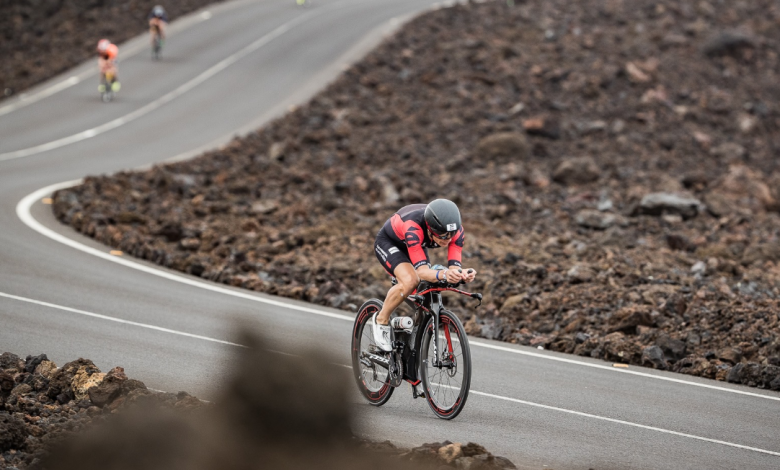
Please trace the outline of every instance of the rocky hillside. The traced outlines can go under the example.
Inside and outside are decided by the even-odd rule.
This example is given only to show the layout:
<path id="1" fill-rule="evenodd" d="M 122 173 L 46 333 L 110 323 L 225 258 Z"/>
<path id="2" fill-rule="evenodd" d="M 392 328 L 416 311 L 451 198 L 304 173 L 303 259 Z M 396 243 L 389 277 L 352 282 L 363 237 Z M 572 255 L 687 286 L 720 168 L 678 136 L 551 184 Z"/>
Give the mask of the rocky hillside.
<path id="1" fill-rule="evenodd" d="M 388 442 L 381 443 L 355 438 L 350 429 L 346 388 L 353 384 L 341 373 L 335 373 L 318 354 L 304 359 L 274 355 L 264 350 L 257 336 L 247 335 L 241 341 L 250 347 L 237 353 L 235 375 L 219 385 L 219 400 L 210 405 L 182 391 L 177 394 L 151 391 L 141 382 L 127 377 L 120 366 L 103 373 L 88 359 L 79 359 L 58 367 L 43 354 L 22 359 L 8 352 L 0 354 L 0 468 L 62 470 L 198 469 L 247 470 L 255 468 L 322 469 L 396 468 L 415 469 L 465 468 L 491 470 L 516 468 L 509 460 L 493 455 L 480 445 L 447 442 L 426 444 L 412 449 L 399 448 Z M 315 390 L 309 386 L 313 383 L 320 384 Z"/>
<path id="2" fill-rule="evenodd" d="M 105 373 L 101 372 L 91 360 L 81 358 L 58 367 L 43 354 L 22 359 L 14 354 L 5 351 L 0 357 L 0 468 L 40 468 L 41 460 L 60 439 L 85 430 L 105 420 L 109 415 L 138 403 L 153 403 L 160 406 L 179 409 L 196 409 L 202 407 L 204 403 L 184 392 L 176 394 L 152 392 L 141 382 L 127 377 L 122 367 L 116 367 Z"/>
<path id="3" fill-rule="evenodd" d="M 619 0 L 531 0 L 508 6 L 506 2 L 461 5 L 423 14 L 353 67 L 304 106 L 233 143 L 194 159 L 145 171 L 87 178 L 84 185 L 55 194 L 54 212 L 63 223 L 128 254 L 208 280 L 354 311 L 368 297 L 383 297 L 390 283 L 373 256 L 372 241 L 384 221 L 400 206 L 446 196 L 461 206 L 467 234 L 464 262 L 480 271 L 473 289 L 484 292 L 487 304 L 478 310 L 456 305 L 470 334 L 564 352 L 780 390 L 780 292 L 779 197 L 778 193 L 780 6 L 776 1 L 739 2 Z"/>
<path id="4" fill-rule="evenodd" d="M 0 38 L 0 100 L 21 92 L 28 88 L 71 68 L 94 56 L 97 40 L 106 38 L 117 44 L 121 43 L 148 30 L 147 16 L 154 5 L 162 3 L 172 20 L 219 0 L 169 0 L 163 3 L 156 0 L 102 0 L 80 1 L 44 0 L 2 0 L 0 4 Z"/>

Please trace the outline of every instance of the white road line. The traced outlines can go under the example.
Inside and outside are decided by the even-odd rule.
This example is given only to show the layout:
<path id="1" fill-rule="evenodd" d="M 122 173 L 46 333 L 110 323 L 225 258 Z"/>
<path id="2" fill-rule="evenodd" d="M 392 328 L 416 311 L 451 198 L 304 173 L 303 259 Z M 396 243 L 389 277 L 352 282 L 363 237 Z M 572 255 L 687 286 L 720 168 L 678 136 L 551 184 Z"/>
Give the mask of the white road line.
<path id="1" fill-rule="evenodd" d="M 30 211 L 33 204 L 56 191 L 80 184 L 83 180 L 74 180 L 44 187 L 28 195 L 17 204 L 16 211 L 18 217 L 30 228 L 51 239 L 91 255 L 134 269 L 180 283 L 236 297 L 289 309 L 350 322 L 354 322 L 354 315 L 345 315 L 266 298 L 258 295 L 225 288 L 215 284 L 198 280 L 192 277 L 177 274 L 109 254 L 110 247 L 103 251 L 89 247 L 55 232 L 44 226 L 33 217 Z M 490 349 L 576 365 L 601 369 L 616 373 L 621 373 L 670 382 L 775 401 L 780 401 L 779 397 L 673 378 L 625 369 L 532 352 L 470 340 L 469 345 Z"/>
<path id="2" fill-rule="evenodd" d="M 217 343 L 234 346 L 242 346 L 236 343 L 184 332 L 143 323 L 131 321 L 87 311 L 59 305 L 51 303 L 0 292 L 0 297 L 3 297 L 15 300 L 78 314 L 90 317 L 143 328 L 176 335 Z"/>
<path id="3" fill-rule="evenodd" d="M 79 184 L 82 180 L 77 180 L 49 186 L 33 193 L 21 200 L 16 209 L 18 217 L 27 225 L 34 230 L 54 240 L 86 253 L 150 274 L 188 285 L 244 299 L 327 317 L 353 322 L 354 316 L 345 315 L 264 298 L 258 295 L 232 290 L 218 285 L 171 273 L 109 254 L 108 250 L 102 251 L 84 245 L 61 235 L 45 227 L 32 217 L 29 209 L 35 202 L 57 190 Z"/>
<path id="4" fill-rule="evenodd" d="M 538 403 L 482 392 L 471 390 L 470 393 L 473 394 L 501 400 L 546 409 L 572 414 L 580 416 L 649 430 L 673 435 L 737 448 L 766 454 L 776 456 L 780 456 L 780 452 L 777 452 L 759 448 L 694 435 L 631 422 L 592 414 Z"/>
<path id="5" fill-rule="evenodd" d="M 550 355 L 546 355 L 528 351 L 474 341 L 469 340 L 469 345 L 506 352 L 555 361 L 606 370 L 613 372 L 639 376 L 660 380 L 705 388 L 772 400 L 780 401 L 780 396 L 773 396 L 713 385 L 689 381 L 681 379 L 663 376 L 621 368 L 616 368 L 608 365 L 596 364 L 560 357 Z"/>
<path id="6" fill-rule="evenodd" d="M 292 28 L 324 12 L 344 7 L 346 2 L 339 2 L 321 7 L 290 20 L 264 36 L 206 70 L 199 75 L 170 92 L 140 108 L 126 115 L 90 129 L 46 143 L 24 149 L 4 153 L 0 153 L 0 161 L 22 158 L 48 151 L 91 138 L 135 120 L 157 109 L 165 104 L 186 93 L 241 59 L 257 50 L 287 32 Z"/>
<path id="7" fill-rule="evenodd" d="M 538 403 L 474 390 L 470 390 L 470 394 L 506 401 L 529 406 L 571 414 L 587 418 L 600 420 L 609 422 L 702 441 L 780 457 L 780 452 L 773 451 L 695 435 L 608 417 Z M 10 299 L 33 304 L 99 319 L 181 336 L 221 344 L 239 347 L 245 347 L 240 344 L 196 334 L 189 333 L 144 323 L 131 321 L 74 308 L 0 292 L 0 296 Z M 298 357 L 297 355 L 276 350 L 269 350 L 270 352 L 294 357 Z M 352 369 L 349 365 L 334 363 L 334 365 Z"/>

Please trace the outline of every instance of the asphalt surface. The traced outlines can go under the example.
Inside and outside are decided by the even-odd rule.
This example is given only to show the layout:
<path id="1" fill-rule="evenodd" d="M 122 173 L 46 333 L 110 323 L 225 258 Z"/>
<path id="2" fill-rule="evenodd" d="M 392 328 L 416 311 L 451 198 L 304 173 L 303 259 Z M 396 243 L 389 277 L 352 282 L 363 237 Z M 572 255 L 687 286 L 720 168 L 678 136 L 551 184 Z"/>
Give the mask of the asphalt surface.
<path id="1" fill-rule="evenodd" d="M 169 391 L 185 390 L 205 399 L 214 397 L 235 356 L 234 332 L 242 322 L 265 333 L 272 349 L 291 353 L 318 346 L 333 358 L 335 372 L 351 382 L 348 353 L 352 314 L 207 283 L 134 260 L 108 255 L 108 249 L 59 225 L 41 199 L 49 193 L 40 189 L 91 175 L 141 167 L 173 158 L 184 158 L 223 144 L 305 100 L 376 43 L 401 20 L 432 5 L 428 0 L 316 0 L 312 8 L 298 9 L 293 1 L 243 1 L 221 4 L 173 22 L 161 63 L 151 61 L 145 36 L 120 46 L 120 77 L 124 87 L 112 104 L 99 101 L 95 63 L 88 63 L 0 106 L 0 350 L 24 355 L 45 353 L 58 364 L 80 357 L 91 358 L 104 371 L 118 364 L 152 388 Z M 521 468 L 594 469 L 780 469 L 780 394 L 642 368 L 616 368 L 608 363 L 471 338 L 474 369 L 471 394 L 464 411 L 453 422 L 436 419 L 423 400 L 412 400 L 409 385 L 401 385 L 387 405 L 374 409 L 354 395 L 355 432 L 407 446 L 443 440 L 480 442 L 494 453 L 508 457 Z"/>

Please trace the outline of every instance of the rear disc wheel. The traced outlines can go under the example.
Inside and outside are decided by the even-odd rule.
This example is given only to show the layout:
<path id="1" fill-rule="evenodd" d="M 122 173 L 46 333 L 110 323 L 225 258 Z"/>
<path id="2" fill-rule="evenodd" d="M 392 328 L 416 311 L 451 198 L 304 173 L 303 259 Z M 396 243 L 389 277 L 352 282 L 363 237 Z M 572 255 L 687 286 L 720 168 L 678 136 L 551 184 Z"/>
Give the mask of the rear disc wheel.
<path id="1" fill-rule="evenodd" d="M 388 383 L 388 370 L 366 359 L 366 353 L 376 354 L 379 350 L 373 338 L 373 315 L 381 310 L 383 303 L 377 299 L 372 299 L 365 302 L 358 311 L 353 328 L 351 349 L 353 374 L 358 387 L 363 395 L 371 405 L 380 406 L 386 403 L 392 394 L 393 388 Z"/>

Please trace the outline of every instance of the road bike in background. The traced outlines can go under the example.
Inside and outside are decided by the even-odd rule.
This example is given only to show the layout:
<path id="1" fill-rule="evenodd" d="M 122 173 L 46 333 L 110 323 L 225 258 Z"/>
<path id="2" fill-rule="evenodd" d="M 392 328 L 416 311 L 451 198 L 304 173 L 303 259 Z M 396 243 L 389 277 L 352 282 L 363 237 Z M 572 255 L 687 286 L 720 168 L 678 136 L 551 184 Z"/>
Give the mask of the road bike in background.
<path id="1" fill-rule="evenodd" d="M 384 351 L 376 345 L 372 335 L 374 314 L 382 309 L 383 302 L 378 299 L 371 299 L 365 302 L 358 311 L 352 334 L 352 363 L 354 376 L 361 392 L 371 405 L 380 406 L 387 402 L 395 389 L 405 380 L 411 384 L 414 398 L 424 396 L 432 410 L 441 419 L 454 419 L 462 410 L 467 400 L 471 378 L 471 360 L 468 339 L 462 324 L 455 314 L 445 308 L 442 299 L 442 292 L 451 291 L 479 300 L 481 306 L 482 294 L 468 292 L 458 289 L 461 284 L 449 284 L 444 281 L 432 283 L 423 280 L 405 302 L 413 312 L 408 316 L 398 316 L 399 307 L 390 318 L 392 351 Z M 417 388 L 422 383 L 422 394 Z"/>
<path id="2" fill-rule="evenodd" d="M 161 53 L 164 41 L 163 41 L 160 29 L 158 25 L 152 25 L 153 31 L 152 50 L 151 52 L 153 60 L 159 60 L 161 57 Z"/>
<path id="3" fill-rule="evenodd" d="M 107 72 L 102 74 L 100 84 L 98 88 L 103 102 L 109 102 L 113 100 L 115 93 L 119 91 L 120 87 L 120 83 L 115 80 L 115 75 L 111 72 Z"/>

